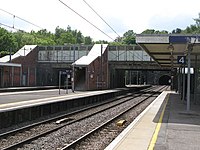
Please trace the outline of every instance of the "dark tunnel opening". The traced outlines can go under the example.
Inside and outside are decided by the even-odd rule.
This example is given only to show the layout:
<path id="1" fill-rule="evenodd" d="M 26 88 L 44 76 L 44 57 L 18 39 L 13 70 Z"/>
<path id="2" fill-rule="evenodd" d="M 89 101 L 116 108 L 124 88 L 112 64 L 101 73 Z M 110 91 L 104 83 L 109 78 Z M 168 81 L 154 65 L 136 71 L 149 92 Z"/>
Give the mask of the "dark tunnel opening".
<path id="1" fill-rule="evenodd" d="M 160 77 L 159 80 L 159 85 L 170 85 L 170 83 L 171 77 L 167 75 L 164 75 Z"/>

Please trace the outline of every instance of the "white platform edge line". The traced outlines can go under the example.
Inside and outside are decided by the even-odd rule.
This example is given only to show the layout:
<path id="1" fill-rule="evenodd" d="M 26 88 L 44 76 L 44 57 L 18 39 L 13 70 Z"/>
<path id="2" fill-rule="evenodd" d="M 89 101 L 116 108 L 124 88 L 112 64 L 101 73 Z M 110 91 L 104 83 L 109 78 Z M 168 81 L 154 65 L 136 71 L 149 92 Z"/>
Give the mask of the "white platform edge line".
<path id="1" fill-rule="evenodd" d="M 152 106 L 153 105 L 154 105 L 159 98 L 163 96 L 165 98 L 168 93 L 174 93 L 171 91 L 163 91 L 148 107 L 137 116 L 131 124 L 114 139 L 104 150 L 113 150 L 118 144 L 126 135 L 136 124 L 145 114 Z"/>
<path id="2" fill-rule="evenodd" d="M 95 96 L 93 95 L 108 93 L 116 92 L 119 90 L 108 90 L 104 91 L 95 91 L 84 93 L 80 93 L 73 95 L 75 94 L 71 95 L 67 95 L 52 97 L 36 99 L 31 100 L 27 101 L 23 101 L 17 102 L 12 103 L 0 104 L 0 112 L 7 110 L 6 111 L 17 109 L 18 109 L 26 107 L 36 106 L 49 103 L 49 101 L 50 99 L 52 103 L 59 102 L 72 99 L 75 98 L 81 98 L 89 96 Z M 16 105 L 18 106 L 15 106 Z M 7 108 L 4 108 L 5 107 Z"/>

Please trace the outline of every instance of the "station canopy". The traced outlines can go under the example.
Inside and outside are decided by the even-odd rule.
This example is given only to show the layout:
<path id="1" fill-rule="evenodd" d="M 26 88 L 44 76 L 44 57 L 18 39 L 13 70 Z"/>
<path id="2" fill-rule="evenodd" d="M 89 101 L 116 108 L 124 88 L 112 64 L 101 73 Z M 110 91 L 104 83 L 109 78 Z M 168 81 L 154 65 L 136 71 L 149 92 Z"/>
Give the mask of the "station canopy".
<path id="1" fill-rule="evenodd" d="M 172 67 L 179 67 L 182 65 L 187 64 L 188 49 L 190 49 L 191 53 L 191 66 L 194 67 L 195 65 L 195 61 L 196 59 L 196 63 L 200 64 L 200 59 L 198 58 L 197 60 L 197 56 L 200 55 L 200 35 L 196 35 L 168 34 L 164 34 L 160 35 L 154 34 L 149 35 L 145 34 L 139 34 L 137 35 L 136 36 L 136 43 L 146 51 L 161 67 L 171 68 Z"/>

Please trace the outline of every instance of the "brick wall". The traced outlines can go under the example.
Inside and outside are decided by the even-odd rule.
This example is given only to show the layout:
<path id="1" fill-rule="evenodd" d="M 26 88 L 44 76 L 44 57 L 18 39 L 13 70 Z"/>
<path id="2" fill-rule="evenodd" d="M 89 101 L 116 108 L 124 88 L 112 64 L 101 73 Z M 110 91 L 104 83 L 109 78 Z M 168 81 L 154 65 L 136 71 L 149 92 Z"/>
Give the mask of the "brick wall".
<path id="1" fill-rule="evenodd" d="M 12 64 L 13 63 L 21 64 L 22 65 L 21 69 L 20 67 L 2 67 L 1 71 L 2 71 L 1 87 L 24 86 L 36 86 L 36 77 L 35 77 L 37 69 L 37 47 L 31 51 L 27 56 L 21 56 L 12 60 Z"/>
<path id="2" fill-rule="evenodd" d="M 107 89 L 108 87 L 108 51 L 107 48 L 102 56 L 102 58 L 100 57 L 96 58 L 86 69 L 86 82 L 87 88 L 88 90 L 103 89 Z M 101 63 L 102 61 L 102 65 Z"/>

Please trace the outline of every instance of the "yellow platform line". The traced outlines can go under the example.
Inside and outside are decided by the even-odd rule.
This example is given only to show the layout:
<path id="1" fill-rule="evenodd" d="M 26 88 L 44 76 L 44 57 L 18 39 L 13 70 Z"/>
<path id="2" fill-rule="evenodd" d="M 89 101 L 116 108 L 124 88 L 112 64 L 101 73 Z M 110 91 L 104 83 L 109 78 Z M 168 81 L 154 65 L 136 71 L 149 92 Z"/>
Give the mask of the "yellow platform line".
<path id="1" fill-rule="evenodd" d="M 153 150 L 155 146 L 156 140 L 157 142 L 158 134 L 159 132 L 161 127 L 163 118 L 167 103 L 168 103 L 169 95 L 169 93 L 166 98 L 166 102 L 165 103 L 162 111 L 158 122 L 154 133 L 148 148 L 148 150 Z"/>

